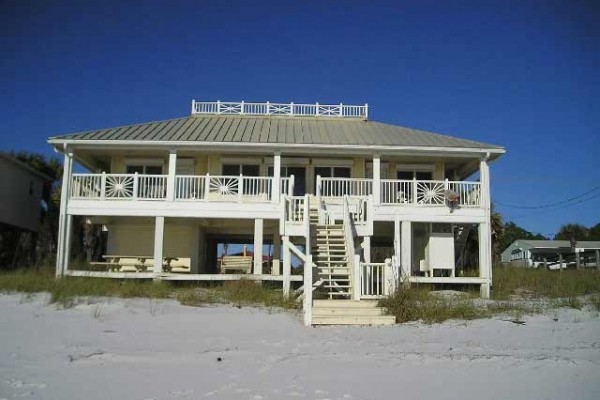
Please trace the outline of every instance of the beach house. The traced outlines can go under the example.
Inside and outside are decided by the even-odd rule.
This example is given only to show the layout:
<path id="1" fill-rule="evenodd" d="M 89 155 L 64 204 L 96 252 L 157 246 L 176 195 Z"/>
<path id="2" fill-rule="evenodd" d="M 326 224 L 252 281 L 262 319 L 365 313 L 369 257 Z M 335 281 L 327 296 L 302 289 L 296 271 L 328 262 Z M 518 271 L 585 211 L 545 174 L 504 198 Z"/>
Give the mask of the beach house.
<path id="1" fill-rule="evenodd" d="M 204 280 L 219 281 L 245 279 L 281 282 L 285 296 L 296 292 L 303 296 L 307 324 L 327 320 L 315 310 L 317 304 L 377 299 L 392 292 L 399 282 L 468 285 L 479 285 L 482 297 L 489 297 L 491 285 L 490 184 L 489 164 L 505 152 L 502 147 L 369 120 L 369 105 L 221 102 L 192 102 L 190 116 L 50 137 L 49 143 L 65 155 L 56 275 L 167 280 Z M 83 216 L 85 223 L 101 226 L 107 237 L 103 257 L 83 266 L 70 263 L 71 234 L 74 216 Z M 478 236 L 479 256 L 477 265 L 466 265 L 461 255 L 469 232 Z M 252 246 L 252 254 L 224 255 L 223 246 L 231 243 Z M 74 161 L 87 169 L 88 173 L 73 173 Z"/>

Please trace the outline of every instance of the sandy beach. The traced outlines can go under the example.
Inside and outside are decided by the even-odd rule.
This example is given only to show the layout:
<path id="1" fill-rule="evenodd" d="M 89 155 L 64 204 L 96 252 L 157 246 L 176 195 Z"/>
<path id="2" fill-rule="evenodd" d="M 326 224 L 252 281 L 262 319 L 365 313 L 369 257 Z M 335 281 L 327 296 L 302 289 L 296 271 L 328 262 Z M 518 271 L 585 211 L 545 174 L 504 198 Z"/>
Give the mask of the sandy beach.
<path id="1" fill-rule="evenodd" d="M 92 299 L 72 308 L 63 309 L 47 304 L 47 295 L 28 296 L 16 294 L 0 296 L 0 399 L 179 399 L 378 399 L 401 398 L 452 399 L 600 399 L 600 319 L 597 312 L 562 309 L 541 315 L 523 317 L 524 324 L 513 323 L 508 317 L 467 322 L 455 321 L 432 325 L 417 323 L 378 328 L 364 327 L 335 327 L 305 328 L 299 316 L 288 312 L 226 306 L 186 307 L 172 301 L 137 299 Z"/>

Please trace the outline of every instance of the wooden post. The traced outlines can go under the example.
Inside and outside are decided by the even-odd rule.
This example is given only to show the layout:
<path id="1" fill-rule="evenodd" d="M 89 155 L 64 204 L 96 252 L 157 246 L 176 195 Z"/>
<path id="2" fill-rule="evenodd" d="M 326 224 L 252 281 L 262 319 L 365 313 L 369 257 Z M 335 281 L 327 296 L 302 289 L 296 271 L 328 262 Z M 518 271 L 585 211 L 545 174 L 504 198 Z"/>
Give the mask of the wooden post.
<path id="1" fill-rule="evenodd" d="M 281 275 L 281 237 L 278 230 L 273 236 L 273 256 L 272 269 L 271 273 L 274 275 Z"/>
<path id="2" fill-rule="evenodd" d="M 57 277 L 62 276 L 64 273 L 63 269 L 64 265 L 64 257 L 66 241 L 65 237 L 66 235 L 66 225 L 67 207 L 70 194 L 70 186 L 72 175 L 73 153 L 68 151 L 67 147 L 65 147 L 64 152 L 63 172 L 61 194 L 59 217 L 59 224 L 57 240 L 56 274 Z"/>
<path id="3" fill-rule="evenodd" d="M 559 272 L 562 272 L 563 266 L 563 258 L 562 253 L 559 253 Z"/>
<path id="4" fill-rule="evenodd" d="M 482 298 L 486 299 L 490 297 L 490 281 L 489 277 L 491 267 L 491 263 L 488 251 L 491 234 L 490 233 L 489 223 L 479 223 L 479 270 L 481 278 L 485 279 L 485 283 L 481 284 L 480 291 Z"/>
<path id="5" fill-rule="evenodd" d="M 402 273 L 401 280 L 411 276 L 412 268 L 412 223 L 409 221 L 401 221 L 401 269 Z"/>
<path id="6" fill-rule="evenodd" d="M 361 286 L 362 282 L 361 277 L 361 263 L 359 255 L 354 255 L 354 269 L 352 274 L 353 276 L 353 292 L 352 299 L 356 301 L 360 301 L 362 288 Z"/>
<path id="7" fill-rule="evenodd" d="M 255 219 L 254 222 L 254 273 L 255 274 L 259 275 L 263 273 L 262 265 L 263 257 L 263 219 Z"/>
<path id="8" fill-rule="evenodd" d="M 575 250 L 576 266 L 576 269 L 579 270 L 581 269 L 581 264 L 580 253 L 577 248 L 573 249 Z"/>
<path id="9" fill-rule="evenodd" d="M 153 271 L 156 278 L 163 272 L 163 249 L 164 229 L 165 217 L 160 216 L 155 218 L 154 246 Z"/>
<path id="10" fill-rule="evenodd" d="M 313 262 L 312 259 L 312 255 L 308 255 L 304 267 L 304 275 L 303 290 L 304 296 L 303 301 L 304 323 L 307 327 L 312 325 L 312 307 L 313 281 L 312 266 Z"/>
<path id="11" fill-rule="evenodd" d="M 273 159 L 273 176 L 271 200 L 274 203 L 280 203 L 281 188 L 280 190 L 281 178 L 281 155 L 279 152 L 275 152 Z"/>
<path id="12" fill-rule="evenodd" d="M 373 156 L 373 190 L 372 188 L 373 194 L 373 201 L 374 205 L 379 205 L 381 202 L 381 171 L 380 156 L 381 155 L 377 154 Z"/>
<path id="13" fill-rule="evenodd" d="M 481 294 L 482 298 L 489 298 L 491 293 L 492 279 L 492 260 L 491 237 L 491 208 L 489 166 L 487 162 L 489 155 L 488 154 L 480 160 L 480 176 L 481 198 L 481 205 L 485 213 L 485 223 L 479 225 L 479 250 L 480 276 L 488 281 L 481 286 Z"/>
<path id="14" fill-rule="evenodd" d="M 73 216 L 69 214 L 66 215 L 65 239 L 63 262 L 62 270 L 64 275 L 68 271 L 69 267 L 72 239 L 72 222 Z"/>
<path id="15" fill-rule="evenodd" d="M 366 235 L 363 239 L 363 257 L 365 261 L 365 263 L 371 263 L 371 237 Z"/>
<path id="16" fill-rule="evenodd" d="M 173 150 L 169 154 L 168 168 L 167 185 L 167 201 L 174 201 L 175 197 L 176 175 L 177 151 Z"/>
<path id="17" fill-rule="evenodd" d="M 290 282 L 291 268 L 291 254 L 289 244 L 289 237 L 284 235 L 283 240 L 283 282 L 283 294 L 285 298 L 289 298 L 290 292 L 291 280 Z"/>
<path id="18" fill-rule="evenodd" d="M 600 271 L 600 250 L 596 249 L 595 252 L 595 263 L 596 269 L 599 269 Z"/>
<path id="19" fill-rule="evenodd" d="M 389 258 L 385 259 L 384 276 L 384 295 L 390 295 L 394 293 L 396 289 L 396 281 L 393 273 L 393 269 L 392 260 Z"/>

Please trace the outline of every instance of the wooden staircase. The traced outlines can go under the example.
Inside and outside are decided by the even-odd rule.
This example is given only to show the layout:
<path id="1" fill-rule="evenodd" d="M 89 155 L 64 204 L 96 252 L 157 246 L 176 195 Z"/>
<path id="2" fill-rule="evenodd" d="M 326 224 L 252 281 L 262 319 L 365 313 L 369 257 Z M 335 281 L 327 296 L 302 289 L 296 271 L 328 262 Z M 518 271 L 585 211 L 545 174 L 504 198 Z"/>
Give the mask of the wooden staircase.
<path id="1" fill-rule="evenodd" d="M 319 299 L 313 300 L 312 309 L 312 325 L 395 325 L 395 316 L 384 315 L 384 310 L 378 306 L 375 300 L 352 301 L 353 293 L 353 282 L 348 260 L 347 247 L 343 223 L 331 223 L 319 224 L 317 205 L 315 201 L 311 198 L 309 214 L 311 229 L 311 252 L 313 256 L 313 261 L 317 268 L 316 285 L 324 289 L 327 299 Z"/>

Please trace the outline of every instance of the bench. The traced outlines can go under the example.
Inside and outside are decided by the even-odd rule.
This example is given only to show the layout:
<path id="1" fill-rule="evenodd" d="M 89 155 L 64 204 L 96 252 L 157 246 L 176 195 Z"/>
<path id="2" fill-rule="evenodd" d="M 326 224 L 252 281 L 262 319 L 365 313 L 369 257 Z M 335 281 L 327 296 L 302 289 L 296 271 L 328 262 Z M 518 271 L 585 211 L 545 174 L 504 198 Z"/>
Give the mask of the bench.
<path id="1" fill-rule="evenodd" d="M 221 264 L 220 268 L 222 273 L 240 271 L 248 274 L 252 273 L 253 260 L 253 256 L 223 256 L 221 260 Z"/>
<path id="2" fill-rule="evenodd" d="M 169 270 L 169 272 L 180 273 L 190 273 L 191 269 L 191 259 L 183 257 L 172 258 L 168 263 L 163 265 L 164 270 Z"/>

